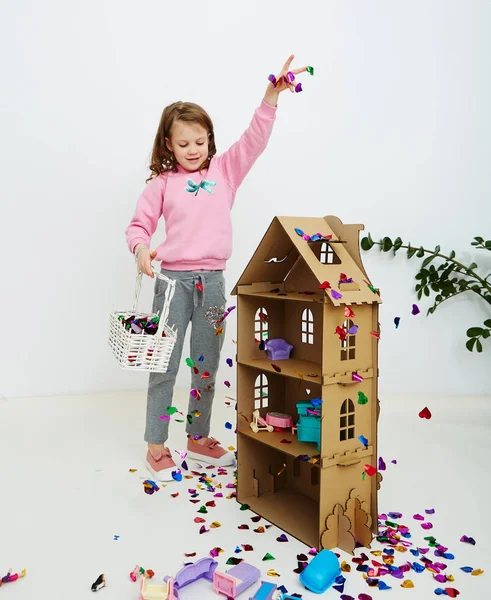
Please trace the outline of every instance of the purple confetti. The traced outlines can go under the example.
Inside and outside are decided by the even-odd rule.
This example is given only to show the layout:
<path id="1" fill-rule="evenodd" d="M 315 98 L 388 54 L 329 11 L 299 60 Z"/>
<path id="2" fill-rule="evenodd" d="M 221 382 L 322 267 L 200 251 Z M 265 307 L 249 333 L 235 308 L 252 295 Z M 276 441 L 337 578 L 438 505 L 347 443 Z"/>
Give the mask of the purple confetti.
<path id="1" fill-rule="evenodd" d="M 331 290 L 331 294 L 333 299 L 338 300 L 342 298 L 342 294 L 337 291 L 338 290 L 332 289 Z"/>
<path id="2" fill-rule="evenodd" d="M 386 465 L 382 457 L 379 457 L 378 464 L 378 470 L 381 471 L 385 471 L 386 469 Z"/>
<path id="3" fill-rule="evenodd" d="M 412 315 L 416 315 L 420 313 L 420 311 L 419 307 L 415 304 L 413 304 L 412 307 Z"/>

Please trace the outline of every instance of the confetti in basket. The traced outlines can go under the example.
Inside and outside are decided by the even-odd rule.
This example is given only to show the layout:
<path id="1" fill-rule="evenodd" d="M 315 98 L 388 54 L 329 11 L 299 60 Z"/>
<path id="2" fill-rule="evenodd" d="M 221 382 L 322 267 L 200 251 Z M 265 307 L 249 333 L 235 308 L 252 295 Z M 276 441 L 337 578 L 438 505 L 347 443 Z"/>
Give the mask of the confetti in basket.
<path id="1" fill-rule="evenodd" d="M 175 292 L 175 281 L 154 270 L 155 276 L 167 282 L 162 314 L 146 313 L 137 311 L 138 300 L 140 293 L 143 273 L 138 270 L 137 274 L 133 309 L 129 311 L 115 311 L 110 314 L 109 344 L 121 368 L 131 370 L 159 372 L 167 372 L 170 358 L 177 339 L 177 328 L 168 326 L 167 322 L 170 304 Z"/>

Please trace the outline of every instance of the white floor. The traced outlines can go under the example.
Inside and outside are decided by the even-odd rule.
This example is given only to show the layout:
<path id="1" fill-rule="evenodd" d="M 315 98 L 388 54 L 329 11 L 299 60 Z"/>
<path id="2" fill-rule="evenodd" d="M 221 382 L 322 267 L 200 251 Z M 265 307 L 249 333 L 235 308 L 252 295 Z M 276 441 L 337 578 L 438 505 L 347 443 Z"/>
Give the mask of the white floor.
<path id="1" fill-rule="evenodd" d="M 309 549 L 291 537 L 286 544 L 275 541 L 281 532 L 275 526 L 258 535 L 250 511 L 240 511 L 236 500 L 228 500 L 225 485 L 233 480 L 232 468 L 227 476 L 218 476 L 224 495 L 205 516 L 196 512 L 203 503 L 212 499 L 210 492 L 200 491 L 200 504 L 190 504 L 188 489 L 197 487 L 197 478 L 171 483 L 152 496 L 144 494 L 142 481 L 148 477 L 144 467 L 144 445 L 142 440 L 145 406 L 145 393 L 83 397 L 0 400 L 0 577 L 11 567 L 16 571 L 27 568 L 26 578 L 3 586 L 1 592 L 8 599 L 61 598 L 77 600 L 91 596 L 91 583 L 104 572 L 108 586 L 97 593 L 103 599 L 138 600 L 138 586 L 128 578 L 136 563 L 154 570 L 157 578 L 176 573 L 185 560 L 184 553 L 196 552 L 196 558 L 207 556 L 212 547 L 222 547 L 218 566 L 223 569 L 229 556 L 239 556 L 261 568 L 264 577 L 307 599 L 318 597 L 302 588 L 293 569 L 297 567 L 296 555 Z M 434 559 L 448 564 L 447 573 L 454 574 L 455 582 L 442 585 L 433 580 L 430 572 L 407 574 L 415 589 L 401 589 L 401 581 L 386 575 L 383 580 L 393 588 L 385 592 L 368 586 L 354 563 L 346 578 L 344 593 L 357 598 L 361 592 L 376 598 L 420 600 L 435 598 L 434 588 L 450 586 L 460 591 L 460 598 L 483 599 L 491 597 L 488 566 L 491 555 L 489 508 L 491 485 L 491 398 L 447 398 L 381 397 L 382 410 L 379 425 L 380 454 L 387 464 L 379 502 L 380 512 L 403 512 L 400 522 L 410 526 L 415 546 L 424 546 L 424 536 L 433 535 L 455 555 L 455 560 Z M 234 433 L 224 427 L 226 421 L 234 422 L 235 410 L 225 406 L 224 396 L 216 398 L 213 434 L 227 446 L 234 445 Z M 209 584 L 202 582 L 181 591 L 180 600 L 218 598 Z M 433 530 L 425 532 L 413 515 L 434 507 Z M 170 447 L 184 448 L 184 424 L 173 423 Z M 214 520 L 222 525 L 200 536 L 196 516 L 205 517 L 207 529 Z M 462 565 L 485 569 L 484 575 L 475 577 L 461 571 Z M 433 413 L 432 420 L 421 420 L 417 413 L 427 405 Z M 416 560 L 412 555 L 396 553 L 395 564 Z M 235 555 L 236 546 L 251 544 L 255 550 Z M 476 547 L 459 541 L 462 534 L 476 538 Z M 177 406 L 185 411 L 186 392 L 178 393 Z M 331 589 L 322 597 L 339 598 L 341 594 Z M 267 569 L 275 569 L 280 578 L 266 577 Z M 242 522 L 250 525 L 249 532 L 237 529 Z M 275 560 L 262 562 L 265 553 L 273 554 Z M 372 551 L 383 546 L 374 541 Z M 352 558 L 341 552 L 344 561 Z"/>

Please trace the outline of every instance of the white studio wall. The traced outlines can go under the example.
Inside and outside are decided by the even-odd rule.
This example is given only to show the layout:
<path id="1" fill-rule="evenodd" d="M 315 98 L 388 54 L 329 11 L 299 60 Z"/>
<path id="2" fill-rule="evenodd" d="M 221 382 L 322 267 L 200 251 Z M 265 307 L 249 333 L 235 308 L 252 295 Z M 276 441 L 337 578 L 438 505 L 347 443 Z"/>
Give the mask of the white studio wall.
<path id="1" fill-rule="evenodd" d="M 491 269 L 469 243 L 476 234 L 489 239 L 491 218 L 489 167 L 491 155 L 491 4 L 486 0 L 308 2 L 301 5 L 290 0 L 236 2 L 191 0 L 184 4 L 159 1 L 91 0 L 81 3 L 18 0 L 2 3 L 0 17 L 2 56 L 1 164 L 2 246 L 0 397 L 45 396 L 145 389 L 148 375 L 119 371 L 107 344 L 109 311 L 131 307 L 136 270 L 123 235 L 148 176 L 146 166 L 161 113 L 165 105 L 180 99 L 202 104 L 214 121 L 219 154 L 241 136 L 263 96 L 269 72 L 277 73 L 290 53 L 295 53 L 294 66 L 314 65 L 315 75 L 302 76 L 303 93 L 281 95 L 272 140 L 239 190 L 233 212 L 234 252 L 225 274 L 231 291 L 274 215 L 338 216 L 346 223 L 364 223 L 375 239 L 387 235 L 427 247 L 441 246 Z M 466 328 L 483 323 L 486 307 L 463 294 L 426 319 L 427 303 L 421 302 L 421 315 L 411 316 L 417 262 L 372 251 L 363 255 L 367 271 L 382 291 L 380 361 L 380 384 L 382 393 L 489 394 L 490 343 L 480 356 L 465 350 Z M 230 379 L 234 396 L 235 373 L 224 362 L 235 355 L 235 314 L 230 315 L 218 386 Z M 150 307 L 153 283 L 146 279 L 140 305 Z M 188 387 L 189 374 L 184 365 L 178 377 L 178 386 Z M 393 317 L 402 316 L 398 331 L 393 327 Z M 165 235 L 161 224 L 154 240 Z"/>

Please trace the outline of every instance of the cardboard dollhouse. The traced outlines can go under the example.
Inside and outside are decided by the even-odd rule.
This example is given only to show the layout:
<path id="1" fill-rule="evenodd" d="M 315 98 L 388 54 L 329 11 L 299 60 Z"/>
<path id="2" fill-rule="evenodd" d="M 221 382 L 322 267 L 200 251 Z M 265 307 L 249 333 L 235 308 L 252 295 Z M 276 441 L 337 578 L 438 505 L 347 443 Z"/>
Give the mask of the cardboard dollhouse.
<path id="1" fill-rule="evenodd" d="M 381 299 L 364 270 L 359 251 L 359 232 L 364 225 L 342 223 L 336 216 L 321 218 L 275 217 L 232 292 L 237 297 L 237 369 L 238 501 L 311 547 L 331 549 L 337 547 L 352 553 L 356 541 L 368 547 L 378 524 L 377 494 L 382 478 L 377 470 L 378 372 L 378 312 Z M 268 354 L 267 340 L 281 340 L 292 346 L 289 357 L 275 360 L 276 341 Z M 318 422 L 317 442 L 300 441 L 299 427 L 305 427 L 304 433 L 311 431 L 307 416 Z M 274 415 L 274 424 L 285 424 L 285 428 L 250 427 L 256 410 L 263 421 Z M 317 405 L 305 410 L 315 398 Z"/>

